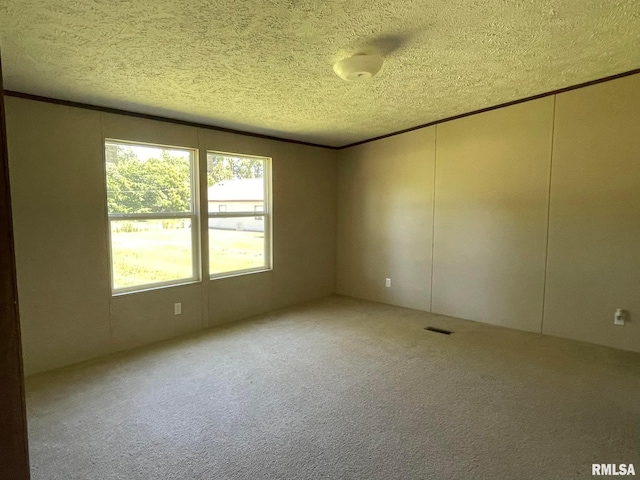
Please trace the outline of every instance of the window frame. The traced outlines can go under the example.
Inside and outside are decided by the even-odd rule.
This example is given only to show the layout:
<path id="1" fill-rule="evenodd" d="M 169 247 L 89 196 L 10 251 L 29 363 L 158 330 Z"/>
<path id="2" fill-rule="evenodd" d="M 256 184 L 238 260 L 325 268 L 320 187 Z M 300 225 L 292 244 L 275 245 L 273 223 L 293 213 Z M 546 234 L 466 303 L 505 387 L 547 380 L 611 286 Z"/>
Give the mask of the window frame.
<path id="1" fill-rule="evenodd" d="M 199 163 L 199 149 L 197 148 L 127 140 L 105 137 L 103 141 L 103 157 L 105 189 L 105 197 L 107 216 L 108 247 L 110 271 L 110 283 L 112 296 L 117 296 L 201 282 L 202 276 L 202 269 L 200 213 Z M 124 145 L 188 151 L 192 153 L 190 157 L 190 170 L 191 208 L 189 212 L 132 213 L 108 213 L 108 187 L 106 167 L 106 146 L 109 142 Z M 139 221 L 146 220 L 166 220 L 168 219 L 188 219 L 191 223 L 192 276 L 183 278 L 119 288 L 115 288 L 114 262 L 112 233 L 112 222 L 127 220 Z"/>
<path id="2" fill-rule="evenodd" d="M 208 207 L 209 203 L 208 188 L 205 200 L 207 206 L 206 239 L 206 243 L 208 262 L 207 268 L 209 272 L 209 279 L 214 280 L 243 275 L 255 273 L 273 271 L 273 237 L 272 220 L 273 216 L 272 207 L 272 157 L 237 153 L 228 152 L 217 150 L 206 149 L 205 153 L 207 157 L 211 154 L 240 158 L 253 159 L 258 159 L 263 161 L 263 190 L 264 194 L 263 203 L 263 211 L 258 213 L 254 211 L 240 212 L 210 212 Z M 209 220 L 212 218 L 252 218 L 254 219 L 263 218 L 264 228 L 264 257 L 265 261 L 263 266 L 216 273 L 211 273 L 210 244 L 211 240 L 209 234 Z"/>

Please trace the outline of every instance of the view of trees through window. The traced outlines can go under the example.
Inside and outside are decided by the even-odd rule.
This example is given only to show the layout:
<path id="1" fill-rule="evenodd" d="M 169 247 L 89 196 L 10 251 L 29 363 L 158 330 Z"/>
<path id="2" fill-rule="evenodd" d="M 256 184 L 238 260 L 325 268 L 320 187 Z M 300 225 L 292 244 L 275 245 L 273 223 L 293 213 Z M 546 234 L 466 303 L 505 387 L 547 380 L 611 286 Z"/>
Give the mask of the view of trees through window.
<path id="1" fill-rule="evenodd" d="M 106 168 L 108 192 L 108 205 L 109 213 L 139 213 L 184 212 L 191 210 L 191 170 L 189 152 L 179 152 L 146 147 L 134 147 L 115 144 L 107 144 Z"/>
<path id="2" fill-rule="evenodd" d="M 207 156 L 207 174 L 208 186 L 210 187 L 221 181 L 239 179 L 263 178 L 264 166 L 264 160 L 255 158 L 243 158 L 210 152 Z"/>

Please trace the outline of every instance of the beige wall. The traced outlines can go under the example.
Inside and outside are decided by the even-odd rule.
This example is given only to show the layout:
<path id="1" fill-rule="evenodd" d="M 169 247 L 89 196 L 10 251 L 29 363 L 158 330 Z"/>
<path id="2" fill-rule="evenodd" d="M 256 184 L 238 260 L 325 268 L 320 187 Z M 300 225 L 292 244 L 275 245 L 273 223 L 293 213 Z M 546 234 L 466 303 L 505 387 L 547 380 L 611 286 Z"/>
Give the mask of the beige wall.
<path id="1" fill-rule="evenodd" d="M 336 292 L 336 152 L 331 150 L 220 132 L 9 97 L 7 101 L 8 138 L 14 215 L 16 249 L 25 367 L 28 374 L 42 371 L 183 334 Z M 103 151 L 104 137 L 273 157 L 273 243 L 274 267 L 272 271 L 111 297 L 109 281 L 107 223 Z M 173 316 L 174 302 L 182 302 L 183 315 Z M 206 162 L 201 162 L 201 188 L 205 186 Z"/>
<path id="2" fill-rule="evenodd" d="M 556 108 L 551 198 L 547 283 L 544 322 L 544 333 L 633 350 L 640 350 L 640 74 L 558 95 Z M 630 322 L 623 327 L 612 325 L 615 308 L 627 309 L 631 315 Z"/>
<path id="3" fill-rule="evenodd" d="M 640 351 L 639 313 L 640 269 L 640 90 L 640 75 L 636 75 L 448 122 L 424 129 L 342 150 L 338 159 L 338 293 L 526 330 Z M 435 204 L 430 204 L 434 179 L 417 167 L 416 160 L 435 148 Z M 616 306 L 630 311 L 630 321 L 624 328 L 612 325 Z M 396 267 L 403 283 L 393 283 L 391 289 L 384 289 L 384 277 Z M 433 265 L 420 256 L 433 247 Z M 431 209 L 435 223 L 426 222 L 423 208 Z M 401 199 L 409 192 L 417 192 L 391 207 L 388 199 Z M 422 208 L 413 208 L 417 197 Z M 420 288 L 431 283 L 432 289 Z"/>
<path id="4" fill-rule="evenodd" d="M 437 125 L 437 164 L 435 188 L 433 291 L 433 312 L 540 333 L 543 300 L 551 145 L 554 97 L 541 99 L 471 116 Z"/>
<path id="5" fill-rule="evenodd" d="M 338 166 L 338 293 L 376 301 L 425 310 L 430 310 L 431 270 L 431 249 L 435 139 L 435 128 L 427 128 L 340 151 Z M 385 278 L 391 278 L 391 288 L 385 288 Z"/>
<path id="6" fill-rule="evenodd" d="M 80 361 L 110 352 L 109 295 L 110 287 L 106 237 L 107 233 L 104 170 L 102 157 L 100 113 L 21 100 L 10 97 L 6 99 L 7 128 L 18 285 L 25 371 L 30 373 Z"/>
<path id="7" fill-rule="evenodd" d="M 246 317 L 336 292 L 361 298 L 639 351 L 640 231 L 640 74 L 461 119 L 335 152 L 323 149 L 13 98 L 6 98 L 17 264 L 26 372 L 34 373 Z M 110 296 L 102 136 L 273 157 L 274 216 L 273 271 L 115 297 Z M 624 327 L 613 326 L 613 312 L 618 307 L 629 310 L 630 322 Z M 174 302 L 183 302 L 183 316 L 173 316 Z M 392 288 L 384 288 L 384 278 L 392 278 Z"/>

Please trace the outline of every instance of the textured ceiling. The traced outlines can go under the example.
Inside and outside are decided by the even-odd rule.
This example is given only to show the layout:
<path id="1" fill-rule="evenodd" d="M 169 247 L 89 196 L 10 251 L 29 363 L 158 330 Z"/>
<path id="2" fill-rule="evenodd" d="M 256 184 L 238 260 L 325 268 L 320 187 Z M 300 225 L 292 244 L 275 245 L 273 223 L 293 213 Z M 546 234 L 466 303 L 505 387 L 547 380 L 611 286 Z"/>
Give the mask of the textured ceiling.
<path id="1" fill-rule="evenodd" d="M 640 0 L 280 0 L 221 1 L 189 0 L 0 0 L 0 33 L 6 89 L 169 117 L 338 147 L 421 124 L 599 78 L 640 67 Z M 346 83 L 333 73 L 332 66 L 337 60 L 362 52 L 378 52 L 386 59 L 380 75 L 364 83 Z"/>

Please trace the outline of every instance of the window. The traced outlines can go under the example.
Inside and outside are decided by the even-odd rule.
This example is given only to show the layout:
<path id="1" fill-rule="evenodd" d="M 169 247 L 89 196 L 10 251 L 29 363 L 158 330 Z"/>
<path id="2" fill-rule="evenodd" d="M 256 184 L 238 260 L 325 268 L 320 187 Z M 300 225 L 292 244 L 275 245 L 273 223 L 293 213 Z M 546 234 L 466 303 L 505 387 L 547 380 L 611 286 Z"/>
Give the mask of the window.
<path id="1" fill-rule="evenodd" d="M 153 145 L 144 145 L 112 140 L 105 140 L 105 151 L 108 213 L 110 237 L 112 289 L 114 293 L 128 292 L 198 280 L 200 276 L 199 236 L 197 208 L 196 150 Z"/>
<path id="2" fill-rule="evenodd" d="M 268 270 L 271 266 L 270 158 L 256 157 L 217 152 L 208 152 L 207 156 L 209 259 L 209 272 L 213 278 L 232 274 Z M 227 205 L 225 210 L 219 209 L 223 205 Z"/>

